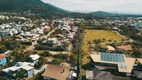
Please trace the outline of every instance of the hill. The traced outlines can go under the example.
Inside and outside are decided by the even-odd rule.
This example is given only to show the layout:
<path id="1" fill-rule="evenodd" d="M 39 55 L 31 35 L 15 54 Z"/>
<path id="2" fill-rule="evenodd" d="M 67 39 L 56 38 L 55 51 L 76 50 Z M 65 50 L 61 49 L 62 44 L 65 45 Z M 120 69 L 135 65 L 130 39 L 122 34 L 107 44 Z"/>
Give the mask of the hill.
<path id="1" fill-rule="evenodd" d="M 24 16 L 28 16 L 28 17 L 32 15 L 34 15 L 34 18 L 37 18 L 37 15 L 43 18 L 43 17 L 46 18 L 53 18 L 51 19 L 55 18 L 70 17 L 79 18 L 92 19 L 93 17 L 95 18 L 110 17 L 122 17 L 135 16 L 133 17 L 137 16 L 141 16 L 139 15 L 131 15 L 121 14 L 111 13 L 100 11 L 90 13 L 86 13 L 72 12 L 62 9 L 48 3 L 45 3 L 40 0 L 0 0 L 0 12 L 7 12 L 9 15 L 9 13 L 13 13 L 15 14 L 16 12 L 16 16 L 18 14 Z"/>
<path id="2" fill-rule="evenodd" d="M 15 12 L 21 14 L 25 13 L 25 14 L 29 13 L 28 14 L 32 13 L 30 14 L 38 14 L 42 16 L 46 15 L 47 16 L 54 17 L 58 16 L 62 17 L 67 15 L 69 12 L 65 10 L 58 8 L 50 4 L 42 2 L 41 0 L 0 0 L 0 11 L 3 12 Z"/>
<path id="3" fill-rule="evenodd" d="M 106 12 L 100 11 L 95 12 L 89 13 L 95 16 L 104 16 L 102 17 L 109 16 L 115 16 L 119 14 L 115 14 Z"/>
<path id="4" fill-rule="evenodd" d="M 102 11 L 98 11 L 96 12 L 95 12 L 88 13 L 92 15 L 92 16 L 101 17 L 141 17 L 142 15 L 138 14 L 129 14 L 115 13 L 111 13 Z"/>

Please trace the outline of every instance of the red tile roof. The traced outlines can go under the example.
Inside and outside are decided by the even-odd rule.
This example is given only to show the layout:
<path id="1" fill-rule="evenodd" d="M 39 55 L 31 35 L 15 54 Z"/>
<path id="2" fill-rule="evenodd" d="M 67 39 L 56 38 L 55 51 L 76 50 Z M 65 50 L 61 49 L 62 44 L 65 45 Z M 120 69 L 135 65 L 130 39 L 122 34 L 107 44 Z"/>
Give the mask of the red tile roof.
<path id="1" fill-rule="evenodd" d="M 116 46 L 117 49 L 122 49 L 127 51 L 128 50 L 132 50 L 132 46 L 130 45 L 124 45 L 122 46 Z"/>
<path id="2" fill-rule="evenodd" d="M 0 60 L 1 60 L 6 56 L 4 54 L 0 54 Z"/>

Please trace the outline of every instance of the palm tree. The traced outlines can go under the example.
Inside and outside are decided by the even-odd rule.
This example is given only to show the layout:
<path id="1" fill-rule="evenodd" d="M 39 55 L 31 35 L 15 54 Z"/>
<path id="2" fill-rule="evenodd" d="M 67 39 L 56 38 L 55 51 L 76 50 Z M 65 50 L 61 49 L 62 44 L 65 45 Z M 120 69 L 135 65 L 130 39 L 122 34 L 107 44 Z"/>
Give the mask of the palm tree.
<path id="1" fill-rule="evenodd" d="M 92 42 L 88 41 L 87 45 L 90 45 L 91 43 Z"/>
<path id="2" fill-rule="evenodd" d="M 123 46 L 123 44 L 125 40 L 126 39 L 121 39 L 122 44 Z"/>
<path id="3" fill-rule="evenodd" d="M 104 38 L 102 39 L 103 43 L 106 39 Z"/>
<path id="4" fill-rule="evenodd" d="M 96 44 L 102 43 L 101 42 L 101 40 L 100 39 L 96 39 L 92 41 Z"/>
<path id="5" fill-rule="evenodd" d="M 129 40 L 131 39 L 127 38 L 127 42 L 129 42 Z"/>
<path id="6" fill-rule="evenodd" d="M 23 69 L 20 69 L 20 70 L 16 72 L 16 77 L 20 78 L 21 79 L 22 79 L 27 76 L 26 72 L 27 74 L 27 71 Z"/>
<path id="7" fill-rule="evenodd" d="M 111 43 L 112 41 L 113 40 L 109 39 L 108 42 Z"/>

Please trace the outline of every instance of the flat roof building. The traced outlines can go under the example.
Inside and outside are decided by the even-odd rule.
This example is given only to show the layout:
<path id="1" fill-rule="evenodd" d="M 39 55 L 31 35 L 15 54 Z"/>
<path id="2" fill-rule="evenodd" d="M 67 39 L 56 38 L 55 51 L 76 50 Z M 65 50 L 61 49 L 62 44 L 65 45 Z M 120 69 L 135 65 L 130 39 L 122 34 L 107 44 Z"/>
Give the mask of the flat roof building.
<path id="1" fill-rule="evenodd" d="M 63 80 L 67 80 L 69 76 L 70 72 L 70 69 L 65 67 L 53 65 L 52 64 L 48 64 L 46 68 L 44 73 L 42 75 L 44 78 L 44 80 L 50 79 Z"/>
<path id="2" fill-rule="evenodd" d="M 104 64 L 102 63 L 107 64 L 112 64 L 113 66 L 113 64 L 118 66 L 118 71 L 120 72 L 127 73 L 131 73 L 132 70 L 136 59 L 134 58 L 125 57 L 125 55 L 123 54 L 113 53 L 109 53 L 99 52 L 99 54 L 92 54 L 90 55 L 94 63 L 95 62 L 100 63 Z"/>

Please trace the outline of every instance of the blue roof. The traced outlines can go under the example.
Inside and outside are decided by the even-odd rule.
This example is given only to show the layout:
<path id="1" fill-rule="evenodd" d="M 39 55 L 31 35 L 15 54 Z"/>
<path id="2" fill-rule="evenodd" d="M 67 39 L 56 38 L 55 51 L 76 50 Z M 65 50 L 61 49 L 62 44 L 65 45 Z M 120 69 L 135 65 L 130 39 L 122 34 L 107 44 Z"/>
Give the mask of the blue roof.
<path id="1" fill-rule="evenodd" d="M 77 70 L 77 66 L 75 66 L 74 69 Z"/>

